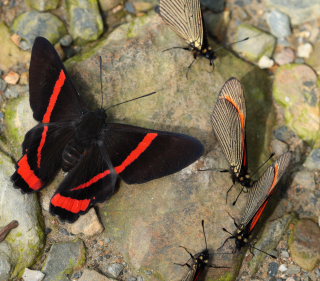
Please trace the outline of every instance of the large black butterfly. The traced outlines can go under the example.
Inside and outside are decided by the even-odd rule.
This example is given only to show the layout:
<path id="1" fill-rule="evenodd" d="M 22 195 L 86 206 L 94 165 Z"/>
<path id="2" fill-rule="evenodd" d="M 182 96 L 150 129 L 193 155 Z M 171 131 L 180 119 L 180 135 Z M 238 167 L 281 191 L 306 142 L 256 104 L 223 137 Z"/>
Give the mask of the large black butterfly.
<path id="1" fill-rule="evenodd" d="M 39 191 L 51 182 L 60 168 L 68 173 L 51 199 L 50 212 L 63 220 L 73 222 L 82 214 L 87 212 L 94 204 L 104 201 L 114 193 L 115 185 L 119 177 L 129 184 L 142 183 L 174 173 L 184 168 L 199 158 L 203 153 L 204 149 L 201 143 L 196 139 L 187 135 L 153 130 L 128 125 L 112 123 L 106 123 L 106 114 L 104 110 L 89 111 L 83 106 L 78 93 L 72 83 L 57 53 L 51 43 L 44 38 L 37 37 L 33 46 L 29 73 L 30 103 L 34 117 L 39 123 L 26 134 L 22 147 L 23 157 L 17 162 L 17 169 L 11 178 L 16 187 L 27 193 Z"/>

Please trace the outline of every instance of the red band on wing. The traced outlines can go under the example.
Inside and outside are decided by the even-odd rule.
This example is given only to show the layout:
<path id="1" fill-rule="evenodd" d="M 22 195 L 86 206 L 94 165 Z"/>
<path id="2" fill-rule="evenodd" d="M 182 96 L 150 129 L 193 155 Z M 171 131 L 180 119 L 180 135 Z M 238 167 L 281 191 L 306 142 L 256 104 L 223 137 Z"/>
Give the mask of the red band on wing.
<path id="1" fill-rule="evenodd" d="M 46 140 L 48 130 L 48 126 L 44 126 L 44 127 L 41 138 L 40 144 L 37 151 L 37 165 L 39 169 L 40 167 L 42 155 L 42 150 Z"/>
<path id="2" fill-rule="evenodd" d="M 58 79 L 55 84 L 53 92 L 50 98 L 48 106 L 43 118 L 42 123 L 49 123 L 51 118 L 52 113 L 62 89 L 66 79 L 66 76 L 63 70 L 61 70 Z M 48 128 L 46 125 L 43 130 L 41 139 L 40 144 L 37 151 L 37 164 L 38 168 L 40 168 L 42 155 L 42 150 L 45 143 L 47 136 Z"/>
<path id="3" fill-rule="evenodd" d="M 253 219 L 252 220 L 250 227 L 250 232 L 252 231 L 261 217 L 263 213 L 263 212 L 265 209 L 268 202 L 268 200 L 266 200 L 257 212 Z"/>
<path id="4" fill-rule="evenodd" d="M 129 155 L 119 166 L 115 167 L 116 172 L 119 174 L 122 172 L 131 164 L 150 146 L 153 141 L 158 135 L 157 133 L 148 133 L 144 138 L 138 145 Z M 81 189 L 86 188 L 100 180 L 111 173 L 110 169 L 105 171 L 97 175 L 87 182 L 82 184 L 74 188 L 70 190 L 73 191 Z"/>
<path id="5" fill-rule="evenodd" d="M 66 76 L 63 70 L 61 70 L 59 77 L 54 87 L 53 93 L 50 98 L 48 107 L 47 108 L 46 112 L 43 118 L 42 123 L 49 123 L 51 118 L 52 112 L 58 99 L 59 94 L 60 96 L 61 90 L 66 80 Z"/>
<path id="6" fill-rule="evenodd" d="M 80 200 L 71 198 L 70 197 L 66 197 L 59 194 L 55 194 L 51 200 L 51 202 L 55 207 L 59 207 L 67 210 L 73 213 L 78 213 L 81 211 L 86 211 L 88 208 L 90 204 L 91 200 L 89 199 Z"/>
<path id="7" fill-rule="evenodd" d="M 40 189 L 40 188 L 44 186 L 44 184 L 39 177 L 36 176 L 34 172 L 30 167 L 29 163 L 28 162 L 28 157 L 26 153 L 20 160 L 18 163 L 19 168 L 18 168 L 17 172 L 23 179 L 28 185 L 31 189 L 35 190 L 35 191 Z"/>

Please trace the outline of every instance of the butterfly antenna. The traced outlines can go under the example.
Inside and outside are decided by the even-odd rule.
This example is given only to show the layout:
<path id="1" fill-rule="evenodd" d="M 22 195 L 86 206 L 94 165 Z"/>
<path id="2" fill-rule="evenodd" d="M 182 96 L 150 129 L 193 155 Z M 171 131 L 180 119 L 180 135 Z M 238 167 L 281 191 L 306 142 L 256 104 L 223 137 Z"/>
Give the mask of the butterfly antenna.
<path id="1" fill-rule="evenodd" d="M 112 105 L 105 110 L 108 110 L 113 107 L 118 106 L 122 104 L 123 104 L 136 100 L 146 97 L 156 94 L 158 92 L 152 92 L 147 94 L 131 99 L 114 105 Z"/>
<path id="2" fill-rule="evenodd" d="M 274 255 L 268 253 L 260 249 L 255 247 L 251 244 L 249 244 L 250 247 L 263 253 L 275 259 L 276 259 L 278 258 Z"/>
<path id="3" fill-rule="evenodd" d="M 207 249 L 207 241 L 204 227 L 204 220 L 202 220 L 202 224 L 203 234 L 205 239 L 206 251 Z"/>
<path id="4" fill-rule="evenodd" d="M 238 195 L 237 196 L 235 200 L 232 204 L 234 207 L 236 203 L 242 192 L 244 191 L 244 187 L 242 185 L 242 188 Z"/>
<path id="5" fill-rule="evenodd" d="M 215 49 L 214 52 L 216 52 L 221 49 L 224 48 L 232 46 L 232 45 L 240 43 L 245 41 L 249 39 L 249 37 L 245 37 L 247 38 L 241 39 L 241 40 L 229 43 Z"/>
<path id="6" fill-rule="evenodd" d="M 103 92 L 102 77 L 102 58 L 103 57 L 99 56 L 99 60 L 100 72 L 100 83 L 101 99 L 101 110 L 103 107 L 103 101 L 104 103 L 103 96 Z"/>
<path id="7" fill-rule="evenodd" d="M 254 171 L 255 172 L 251 174 L 251 176 L 255 175 L 270 159 L 275 155 L 275 153 L 271 153 L 267 160 L 266 160 Z"/>

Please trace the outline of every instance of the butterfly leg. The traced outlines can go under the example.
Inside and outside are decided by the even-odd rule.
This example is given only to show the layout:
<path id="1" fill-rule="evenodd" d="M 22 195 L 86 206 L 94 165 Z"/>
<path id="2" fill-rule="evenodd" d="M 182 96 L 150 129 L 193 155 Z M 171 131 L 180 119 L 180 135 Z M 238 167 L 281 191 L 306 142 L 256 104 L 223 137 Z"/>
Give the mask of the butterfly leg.
<path id="1" fill-rule="evenodd" d="M 186 78 L 188 79 L 188 75 L 191 68 L 194 63 L 197 59 L 196 55 L 195 57 L 194 55 L 195 58 L 194 59 L 188 67 L 187 70 L 186 74 Z"/>
<path id="2" fill-rule="evenodd" d="M 194 256 L 189 252 L 187 248 L 183 246 L 178 246 L 180 247 L 184 249 L 185 249 L 185 251 L 189 254 L 192 259 L 194 259 Z"/>
<path id="3" fill-rule="evenodd" d="M 234 185 L 234 182 L 229 188 L 227 191 L 226 196 L 226 204 L 227 202 L 228 194 L 231 190 Z"/>
<path id="4" fill-rule="evenodd" d="M 184 264 L 174 263 L 175 265 L 184 266 L 188 266 L 186 267 L 191 268 L 191 266 L 187 263 Z"/>

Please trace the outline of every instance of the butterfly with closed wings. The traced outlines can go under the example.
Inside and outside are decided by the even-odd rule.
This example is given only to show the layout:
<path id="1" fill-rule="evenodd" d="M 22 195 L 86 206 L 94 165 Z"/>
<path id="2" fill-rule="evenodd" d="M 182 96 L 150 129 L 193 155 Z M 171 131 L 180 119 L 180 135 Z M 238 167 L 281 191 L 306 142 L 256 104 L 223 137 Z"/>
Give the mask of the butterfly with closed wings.
<path id="1" fill-rule="evenodd" d="M 222 229 L 228 233 L 232 235 L 226 239 L 226 240 L 220 248 L 225 244 L 227 240 L 231 239 L 235 239 L 236 249 L 240 250 L 243 247 L 247 245 L 251 248 L 253 248 L 263 252 L 262 250 L 255 248 L 252 244 L 251 240 L 251 236 L 256 227 L 258 223 L 261 219 L 269 202 L 271 197 L 275 192 L 277 184 L 289 165 L 291 157 L 291 152 L 286 152 L 279 157 L 272 165 L 268 167 L 259 180 L 255 181 L 252 187 L 249 192 L 249 196 L 247 204 L 242 217 L 239 224 L 234 221 L 235 226 L 237 227 L 237 231 L 233 234 L 228 231 L 224 228 Z M 276 257 L 267 253 L 265 253 L 274 258 Z"/>
<path id="2" fill-rule="evenodd" d="M 147 129 L 129 125 L 114 123 L 106 123 L 106 110 L 100 109 L 91 112 L 84 106 L 56 51 L 49 41 L 42 37 L 37 37 L 33 45 L 29 73 L 30 104 L 34 117 L 39 123 L 27 132 L 22 147 L 22 158 L 18 161 L 16 170 L 11 178 L 15 186 L 25 193 L 36 192 L 47 186 L 61 169 L 68 173 L 51 199 L 50 212 L 64 221 L 73 222 L 97 203 L 104 201 L 114 193 L 116 183 L 119 177 L 129 184 L 142 183 L 174 173 L 184 168 L 198 159 L 203 153 L 203 146 L 198 140 L 187 135 Z"/>

